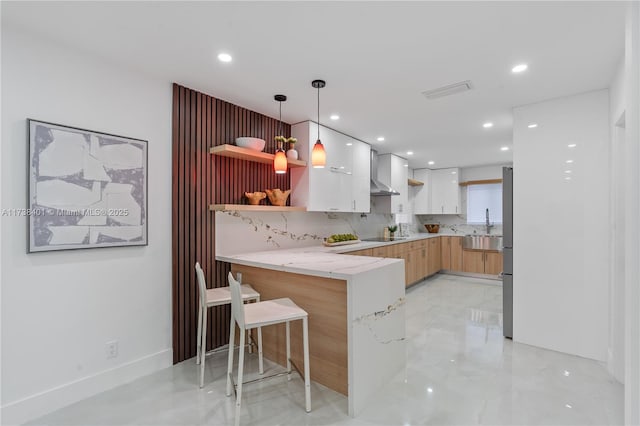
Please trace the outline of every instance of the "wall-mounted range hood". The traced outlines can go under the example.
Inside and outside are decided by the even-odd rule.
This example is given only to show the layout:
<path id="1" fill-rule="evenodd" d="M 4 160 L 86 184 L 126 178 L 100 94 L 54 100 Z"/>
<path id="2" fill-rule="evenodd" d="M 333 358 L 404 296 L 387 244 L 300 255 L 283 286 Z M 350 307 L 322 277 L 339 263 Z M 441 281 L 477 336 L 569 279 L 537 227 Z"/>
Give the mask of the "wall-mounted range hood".
<path id="1" fill-rule="evenodd" d="M 396 191 L 388 185 L 381 182 L 377 179 L 378 167 L 378 155 L 377 151 L 371 150 L 371 157 L 370 180 L 370 196 L 381 196 L 400 195 L 400 193 Z"/>

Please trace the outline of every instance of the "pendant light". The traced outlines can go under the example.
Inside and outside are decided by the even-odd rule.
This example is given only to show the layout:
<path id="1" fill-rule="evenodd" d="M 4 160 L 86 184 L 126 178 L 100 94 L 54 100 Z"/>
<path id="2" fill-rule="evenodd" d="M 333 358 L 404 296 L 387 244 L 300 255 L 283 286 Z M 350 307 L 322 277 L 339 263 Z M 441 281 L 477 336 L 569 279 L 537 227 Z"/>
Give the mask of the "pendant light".
<path id="1" fill-rule="evenodd" d="M 281 136 L 282 138 L 282 116 L 281 112 L 282 108 L 282 102 L 286 101 L 287 97 L 284 95 L 275 95 L 274 98 L 279 104 L 279 133 L 276 139 L 278 143 L 277 149 L 275 153 L 274 162 L 274 169 L 276 174 L 286 174 L 288 165 L 285 151 L 283 150 Z"/>
<path id="2" fill-rule="evenodd" d="M 324 168 L 326 163 L 326 155 L 324 147 L 320 139 L 320 123 L 319 119 L 320 101 L 319 93 L 321 88 L 325 87 L 326 83 L 324 80 L 314 80 L 311 85 L 318 90 L 317 95 L 317 112 L 318 122 L 317 120 L 318 129 L 317 140 L 313 147 L 311 159 L 313 168 Z"/>

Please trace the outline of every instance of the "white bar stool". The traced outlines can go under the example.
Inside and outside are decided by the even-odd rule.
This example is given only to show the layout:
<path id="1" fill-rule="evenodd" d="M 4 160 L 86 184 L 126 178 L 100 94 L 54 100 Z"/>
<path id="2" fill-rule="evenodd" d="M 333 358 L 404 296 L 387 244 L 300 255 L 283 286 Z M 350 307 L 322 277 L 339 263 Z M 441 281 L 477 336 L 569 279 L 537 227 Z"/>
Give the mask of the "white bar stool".
<path id="1" fill-rule="evenodd" d="M 203 271 L 198 262 L 196 262 L 195 267 L 198 282 L 199 292 L 199 309 L 198 316 L 197 347 L 196 364 L 200 364 L 200 380 L 199 387 L 203 388 L 205 365 L 207 320 L 208 308 L 223 305 L 231 304 L 232 299 L 229 287 L 223 287 L 207 289 Z M 242 301 L 260 301 L 260 294 L 247 284 L 240 285 L 241 291 L 241 297 Z M 260 374 L 263 374 L 263 365 L 261 335 L 261 329 L 258 328 L 259 342 L 258 340 L 259 366 Z M 228 347 L 233 349 L 233 346 Z"/>
<path id="2" fill-rule="evenodd" d="M 245 340 L 245 331 L 260 327 L 282 323 L 286 323 L 286 338 L 287 374 L 290 380 L 291 366 L 293 365 L 298 373 L 304 378 L 305 386 L 305 398 L 306 412 L 311 412 L 309 352 L 308 329 L 308 314 L 288 298 L 284 298 L 265 301 L 245 305 L 242 301 L 240 283 L 234 279 L 233 275 L 229 272 L 229 280 L 232 302 L 229 349 L 234 347 L 235 330 L 236 322 L 240 330 L 240 339 L 239 348 L 243 347 Z M 304 376 L 296 365 L 291 361 L 290 344 L 290 321 L 302 320 L 303 326 Z M 236 402 L 235 425 L 239 425 L 241 410 L 242 387 L 243 383 L 244 351 L 240 350 L 239 355 L 237 385 L 234 385 L 236 393 Z M 231 395 L 233 380 L 232 374 L 234 350 L 229 350 L 227 385 L 227 396 Z M 246 382 L 249 383 L 281 375 L 282 373 Z M 258 336 L 261 352 L 261 332 Z"/>

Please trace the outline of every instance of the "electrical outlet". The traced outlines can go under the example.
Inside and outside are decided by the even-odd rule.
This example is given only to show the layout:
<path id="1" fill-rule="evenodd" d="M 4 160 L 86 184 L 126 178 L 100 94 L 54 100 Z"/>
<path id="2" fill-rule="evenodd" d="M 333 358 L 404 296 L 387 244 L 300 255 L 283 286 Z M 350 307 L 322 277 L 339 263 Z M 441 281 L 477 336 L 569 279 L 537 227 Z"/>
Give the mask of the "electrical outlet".
<path id="1" fill-rule="evenodd" d="M 105 347 L 106 353 L 106 357 L 107 359 L 116 358 L 118 355 L 118 342 L 119 341 L 115 340 L 113 341 L 107 342 Z"/>

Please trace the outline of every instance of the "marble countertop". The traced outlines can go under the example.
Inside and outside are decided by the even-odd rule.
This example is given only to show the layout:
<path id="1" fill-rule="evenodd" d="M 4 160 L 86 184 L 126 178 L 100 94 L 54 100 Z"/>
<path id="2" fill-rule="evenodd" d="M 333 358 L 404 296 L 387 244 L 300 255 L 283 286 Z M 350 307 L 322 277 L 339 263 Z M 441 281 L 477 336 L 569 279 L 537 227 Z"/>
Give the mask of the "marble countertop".
<path id="1" fill-rule="evenodd" d="M 344 255 L 334 250 L 345 246 L 335 247 L 312 246 L 302 248 L 284 249 L 223 256 L 216 256 L 216 260 L 242 265 L 300 274 L 347 280 L 358 274 L 399 262 L 403 262 L 402 259 L 381 258 L 377 257 Z"/>
<path id="2" fill-rule="evenodd" d="M 364 242 L 348 245 L 329 247 L 317 245 L 307 247 L 254 252 L 241 254 L 216 256 L 216 260 L 249 266 L 294 273 L 340 279 L 347 279 L 360 273 L 385 266 L 391 263 L 404 261 L 400 259 L 383 258 L 364 256 L 352 256 L 344 253 L 365 249 L 408 242 L 422 239 L 433 238 L 444 235 L 449 237 L 449 234 L 439 234 L 419 233 L 403 239 L 381 242 Z"/>

